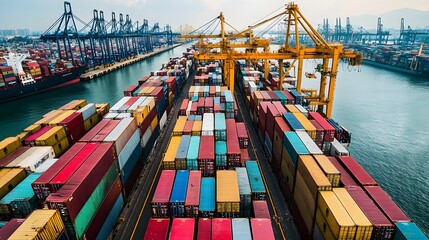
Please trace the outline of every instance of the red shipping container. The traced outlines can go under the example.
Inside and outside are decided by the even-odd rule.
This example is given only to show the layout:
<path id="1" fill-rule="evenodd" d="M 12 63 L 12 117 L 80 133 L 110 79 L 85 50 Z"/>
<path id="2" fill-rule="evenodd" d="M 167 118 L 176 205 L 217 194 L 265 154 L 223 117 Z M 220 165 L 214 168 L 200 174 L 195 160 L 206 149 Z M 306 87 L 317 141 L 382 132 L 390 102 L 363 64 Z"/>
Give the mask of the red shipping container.
<path id="1" fill-rule="evenodd" d="M 198 103 L 196 102 L 192 102 L 190 113 L 190 115 L 197 115 L 198 109 L 197 111 L 198 107 Z"/>
<path id="2" fill-rule="evenodd" d="M 9 155 L 5 157 L 5 158 L 0 161 L 0 167 L 4 167 L 13 161 L 22 154 L 27 151 L 30 147 L 26 146 L 22 146 L 24 147 L 21 147 L 16 150 Z"/>
<path id="3" fill-rule="evenodd" d="M 163 170 L 160 177 L 155 191 L 151 202 L 152 206 L 152 217 L 161 217 L 165 218 L 170 216 L 169 211 L 169 202 L 172 189 L 175 178 L 176 170 Z"/>
<path id="4" fill-rule="evenodd" d="M 253 240 L 273 240 L 275 239 L 271 223 L 271 220 L 269 219 L 252 218 L 250 221 L 251 221 L 252 236 Z"/>
<path id="5" fill-rule="evenodd" d="M 194 238 L 195 224 L 195 219 L 193 218 L 174 218 L 172 222 L 172 225 L 170 235 L 170 240 L 193 240 Z"/>
<path id="6" fill-rule="evenodd" d="M 292 94 L 288 91 L 281 91 L 283 94 L 287 99 L 287 103 L 290 104 L 295 104 L 295 99 Z"/>
<path id="7" fill-rule="evenodd" d="M 270 214 L 266 200 L 253 200 L 254 218 L 266 218 L 270 219 Z"/>
<path id="8" fill-rule="evenodd" d="M 164 92 L 163 87 L 156 87 L 152 93 L 150 93 L 150 96 L 154 97 L 157 104 L 158 103 L 164 98 Z"/>
<path id="9" fill-rule="evenodd" d="M 261 94 L 264 100 L 264 101 L 269 102 L 271 101 L 271 98 L 269 94 L 268 95 L 268 91 L 260 91 Z"/>
<path id="10" fill-rule="evenodd" d="M 98 134 L 98 132 L 99 132 L 112 120 L 107 119 L 103 119 L 98 123 L 89 131 L 82 137 L 78 140 L 81 142 L 90 142 L 94 136 Z"/>
<path id="11" fill-rule="evenodd" d="M 134 91 L 136 91 L 139 87 L 139 85 L 135 84 L 133 84 L 131 85 L 124 90 L 124 96 L 132 96 Z"/>
<path id="12" fill-rule="evenodd" d="M 145 76 L 141 78 L 138 82 L 139 85 L 141 85 L 145 83 L 150 77 L 151 76 Z"/>
<path id="13" fill-rule="evenodd" d="M 202 172 L 202 175 L 205 177 L 214 175 L 215 150 L 214 147 L 215 142 L 214 140 L 214 136 L 201 136 L 200 139 L 200 143 L 198 157 L 198 162 L 199 168 Z"/>
<path id="14" fill-rule="evenodd" d="M 182 134 L 183 135 L 191 135 L 192 131 L 192 129 L 194 121 L 188 121 L 190 120 L 186 121 Z"/>
<path id="15" fill-rule="evenodd" d="M 335 128 L 328 123 L 325 118 L 324 118 L 317 112 L 309 112 L 308 114 L 308 118 L 311 120 L 316 120 L 319 124 L 324 130 L 324 135 L 323 142 L 331 142 L 334 140 L 335 132 Z"/>
<path id="16" fill-rule="evenodd" d="M 71 145 L 72 145 L 81 139 L 85 134 L 85 129 L 83 124 L 82 126 L 80 126 L 71 132 L 68 137 L 69 137 L 70 146 Z"/>
<path id="17" fill-rule="evenodd" d="M 186 217 L 191 218 L 198 217 L 199 204 L 200 196 L 201 174 L 201 171 L 190 171 L 189 176 L 187 190 L 186 189 L 185 209 Z"/>
<path id="18" fill-rule="evenodd" d="M 239 142 L 239 144 L 241 149 L 247 149 L 248 147 L 248 143 L 249 141 L 246 127 L 244 123 L 245 122 L 237 122 L 236 125 L 237 134 Z"/>
<path id="19" fill-rule="evenodd" d="M 32 183 L 32 187 L 40 203 L 42 204 L 46 198 L 50 193 L 49 184 L 54 177 L 85 147 L 88 143 L 79 143 L 79 142 L 75 144 L 68 150 L 46 171 L 40 175 L 38 179 L 37 179 Z"/>
<path id="20" fill-rule="evenodd" d="M 124 103 L 123 106 L 131 106 L 141 97 L 132 97 Z"/>
<path id="21" fill-rule="evenodd" d="M 212 221 L 212 230 L 211 239 L 214 240 L 232 240 L 232 234 L 231 219 L 229 218 L 213 218 Z"/>
<path id="22" fill-rule="evenodd" d="M 182 103 L 179 111 L 179 115 L 184 116 L 186 116 L 186 111 L 188 107 L 189 101 L 189 99 L 185 98 Z"/>
<path id="23" fill-rule="evenodd" d="M 143 136 L 146 131 L 150 126 L 154 118 L 157 117 L 156 108 L 153 108 L 146 117 L 141 124 L 140 129 L 140 136 Z"/>
<path id="24" fill-rule="evenodd" d="M 269 104 L 272 104 L 268 102 L 261 102 L 259 107 L 258 116 L 258 128 L 261 133 L 265 133 L 266 119 L 266 117 L 268 109 L 267 109 Z"/>
<path id="25" fill-rule="evenodd" d="M 147 226 L 146 232 L 144 236 L 144 240 L 167 240 L 169 231 L 170 220 L 168 217 L 167 219 L 163 218 L 151 218 Z"/>
<path id="26" fill-rule="evenodd" d="M 212 220 L 209 218 L 199 218 L 198 221 L 198 228 L 197 239 L 200 240 L 211 240 L 211 232 Z"/>
<path id="27" fill-rule="evenodd" d="M 63 126 L 68 134 L 70 134 L 80 127 L 84 127 L 84 122 L 83 118 L 82 113 L 74 112 L 69 116 L 59 123 L 59 125 Z"/>
<path id="28" fill-rule="evenodd" d="M 286 108 L 283 106 L 281 102 L 277 101 L 276 101 L 274 102 L 273 103 L 273 104 L 281 115 L 282 115 L 282 114 L 287 112 Z"/>
<path id="29" fill-rule="evenodd" d="M 238 110 L 237 101 L 234 95 L 234 115 L 236 119 L 238 115 Z"/>
<path id="30" fill-rule="evenodd" d="M 203 97 L 199 97 L 197 104 L 198 104 L 197 107 L 197 114 L 199 115 L 203 115 L 204 111 L 205 98 Z"/>
<path id="31" fill-rule="evenodd" d="M 207 113 L 213 113 L 214 111 L 214 106 L 213 108 L 214 103 L 213 101 L 213 97 L 206 97 L 205 99 L 204 108 L 204 112 Z"/>
<path id="32" fill-rule="evenodd" d="M 273 104 L 269 104 L 267 107 L 266 123 L 266 128 L 265 128 L 271 141 L 272 143 L 273 141 L 273 137 L 275 125 L 275 117 L 277 117 L 281 116 L 277 109 Z"/>
<path id="33" fill-rule="evenodd" d="M 48 187 L 51 193 L 58 191 L 68 180 L 95 150 L 99 145 L 99 143 L 88 143 L 70 162 L 60 171 L 57 174 L 50 182 Z"/>
<path id="34" fill-rule="evenodd" d="M 42 128 L 28 137 L 24 139 L 24 145 L 29 146 L 35 146 L 35 140 L 48 131 L 54 127 L 51 126 L 46 126 Z"/>
<path id="35" fill-rule="evenodd" d="M 240 162 L 241 160 L 241 167 L 245 167 L 245 162 L 251 160 L 249 154 L 248 149 L 240 149 L 241 153 L 241 157 Z"/>
<path id="36" fill-rule="evenodd" d="M 231 167 L 240 167 L 241 165 L 241 160 L 240 162 L 241 156 L 240 146 L 239 143 L 237 133 L 236 123 L 234 119 L 226 119 L 226 123 L 227 145 L 227 154 L 228 166 Z"/>
<path id="37" fill-rule="evenodd" d="M 393 235 L 395 226 L 389 220 L 381 211 L 365 192 L 364 192 L 362 188 L 358 186 L 352 186 L 346 188 L 348 192 L 372 224 L 374 228 L 373 230 L 373 234 L 371 239 L 393 239 Z"/>
<path id="38" fill-rule="evenodd" d="M 121 182 L 119 177 L 118 177 L 107 194 L 105 198 L 98 209 L 93 218 L 89 224 L 83 236 L 84 239 L 96 239 L 97 236 L 104 222 L 109 214 L 120 194 L 121 194 L 122 186 Z"/>
<path id="39" fill-rule="evenodd" d="M 328 158 L 332 164 L 336 167 L 339 172 L 341 173 L 340 178 L 342 185 L 346 187 L 353 186 L 358 186 L 357 182 L 353 179 L 353 178 L 346 170 L 341 164 L 335 157 L 328 157 Z"/>
<path id="40" fill-rule="evenodd" d="M 0 239 L 4 240 L 8 239 L 25 220 L 26 219 L 22 219 L 14 218 L 9 221 L 2 227 L 0 229 Z"/>
<path id="41" fill-rule="evenodd" d="M 350 156 L 340 156 L 338 159 L 340 163 L 342 163 L 345 167 L 359 184 L 362 186 L 377 186 L 378 184 L 354 158 Z"/>
<path id="42" fill-rule="evenodd" d="M 280 101 L 279 97 L 278 96 L 275 92 L 271 91 L 269 91 L 267 92 L 271 99 L 271 101 L 274 101 L 272 102 L 276 101 Z"/>
<path id="43" fill-rule="evenodd" d="M 215 97 L 216 95 L 216 86 L 210 86 L 209 91 L 210 98 L 211 97 Z"/>
<path id="44" fill-rule="evenodd" d="M 121 120 L 110 120 L 105 126 L 105 127 L 100 130 L 91 140 L 93 142 L 102 142 L 106 136 L 110 134 L 113 129 L 118 125 Z"/>
<path id="45" fill-rule="evenodd" d="M 378 206 L 387 216 L 392 222 L 409 222 L 410 220 L 405 214 L 395 203 L 385 191 L 379 186 L 365 186 L 364 188 L 365 190 Z"/>

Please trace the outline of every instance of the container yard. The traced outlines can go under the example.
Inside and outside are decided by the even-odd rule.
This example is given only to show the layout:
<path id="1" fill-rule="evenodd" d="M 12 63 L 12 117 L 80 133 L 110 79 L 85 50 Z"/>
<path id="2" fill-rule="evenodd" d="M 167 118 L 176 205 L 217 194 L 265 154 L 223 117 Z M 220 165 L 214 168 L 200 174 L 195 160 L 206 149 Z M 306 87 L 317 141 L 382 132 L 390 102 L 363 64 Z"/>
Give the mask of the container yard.
<path id="1" fill-rule="evenodd" d="M 46 109 L 46 113 L 16 136 L 6 138 L 0 142 L 0 220 L 5 223 L 0 229 L 0 238 L 17 239 L 265 239 L 428 239 L 423 232 L 355 158 L 355 152 L 349 151 L 352 143 L 352 134 L 331 116 L 336 74 L 328 75 L 327 96 L 308 94 L 308 89 L 301 89 L 301 78 L 293 81 L 285 77 L 283 60 L 292 58 L 288 53 L 249 52 L 244 55 L 233 50 L 225 57 L 222 46 L 208 47 L 222 50 L 209 56 L 202 41 L 197 46 L 190 47 L 180 56 L 172 57 L 158 69 L 148 73 L 123 90 L 123 96 L 114 103 L 90 103 L 82 99 L 74 100 L 54 109 Z M 335 48 L 331 71 L 335 70 L 339 58 L 345 58 L 352 64 L 359 64 L 360 55 L 326 43 L 323 47 Z M 304 19 L 294 3 L 285 6 L 285 13 L 296 13 Z M 243 56 L 260 60 L 252 62 L 242 60 Z M 266 60 L 278 57 L 277 65 Z M 225 24 L 222 12 L 219 18 L 221 25 Z M 266 46 L 263 40 L 251 44 Z M 232 50 L 235 43 L 225 42 Z M 182 38 L 194 38 L 189 34 Z M 290 25 L 295 20 L 288 19 Z"/>

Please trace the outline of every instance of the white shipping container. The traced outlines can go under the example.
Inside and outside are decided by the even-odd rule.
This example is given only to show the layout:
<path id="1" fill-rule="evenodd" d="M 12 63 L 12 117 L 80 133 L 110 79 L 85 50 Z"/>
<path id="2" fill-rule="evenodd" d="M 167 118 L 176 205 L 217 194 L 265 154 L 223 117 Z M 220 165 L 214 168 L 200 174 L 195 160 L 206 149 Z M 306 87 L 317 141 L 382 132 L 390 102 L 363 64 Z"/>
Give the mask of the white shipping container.
<path id="1" fill-rule="evenodd" d="M 194 96 L 198 96 L 199 95 L 200 87 L 201 86 L 197 86 L 195 87 Z"/>
<path id="2" fill-rule="evenodd" d="M 233 218 L 232 221 L 232 227 L 233 239 L 248 240 L 252 240 L 251 230 L 250 229 L 249 220 L 246 218 Z"/>
<path id="3" fill-rule="evenodd" d="M 129 118 L 133 117 L 131 115 L 131 113 L 121 113 L 119 114 L 114 118 L 120 120 L 125 118 Z"/>
<path id="4" fill-rule="evenodd" d="M 160 120 L 160 130 L 162 130 L 165 125 L 167 118 L 167 114 L 168 113 L 164 112 Z"/>
<path id="5" fill-rule="evenodd" d="M 133 118 L 123 118 L 119 123 L 105 138 L 102 142 L 113 142 L 115 147 L 116 153 L 119 154 L 122 150 L 131 137 L 137 129 L 137 123 L 135 119 Z"/>
<path id="6" fill-rule="evenodd" d="M 153 97 L 146 97 L 146 98 L 140 106 L 149 106 L 149 113 L 155 106 L 155 98 Z"/>
<path id="7" fill-rule="evenodd" d="M 130 97 L 124 97 L 121 99 L 114 105 L 110 108 L 109 112 L 112 112 L 119 113 L 119 109 L 130 99 L 132 98 Z"/>
<path id="8" fill-rule="evenodd" d="M 138 128 L 131 137 L 120 153 L 118 154 L 118 158 L 120 170 L 122 170 L 124 166 L 125 165 L 132 154 L 134 150 L 139 145 L 140 141 L 140 131 Z"/>
<path id="9" fill-rule="evenodd" d="M 148 127 L 146 131 L 143 135 L 141 141 L 141 146 L 144 148 L 149 140 L 152 134 L 152 130 L 149 128 Z"/>
<path id="10" fill-rule="evenodd" d="M 139 99 L 137 99 L 137 101 L 127 109 L 128 114 L 129 113 L 133 113 L 138 107 L 138 106 L 142 104 L 146 98 L 147 97 L 142 96 L 144 97 L 139 97 Z"/>
<path id="11" fill-rule="evenodd" d="M 120 114 L 116 113 L 106 113 L 108 114 L 104 115 L 103 119 L 114 119 Z"/>
<path id="12" fill-rule="evenodd" d="M 216 93 L 220 93 L 221 92 L 220 87 L 221 86 L 216 86 L 216 87 L 215 89 Z M 216 95 L 217 95 L 218 94 L 216 94 Z"/>
<path id="13" fill-rule="evenodd" d="M 81 113 L 83 113 L 82 114 L 84 121 L 91 117 L 92 116 L 96 113 L 96 107 L 94 103 L 90 103 L 88 104 L 82 108 L 76 111 Z"/>
<path id="14" fill-rule="evenodd" d="M 330 155 L 335 156 L 349 156 L 349 152 L 338 140 L 334 138 L 334 141 L 330 143 L 331 146 L 330 151 Z"/>
<path id="15" fill-rule="evenodd" d="M 308 110 L 306 109 L 301 105 L 298 104 L 294 106 L 296 107 L 296 108 L 307 117 L 308 117 Z"/>
<path id="16" fill-rule="evenodd" d="M 323 154 L 322 150 L 320 149 L 307 133 L 308 132 L 302 131 L 296 131 L 296 133 L 311 154 Z"/>
<path id="17" fill-rule="evenodd" d="M 204 136 L 213 136 L 214 134 L 214 114 L 212 113 L 204 113 L 203 116 L 202 131 L 201 135 Z"/>
<path id="18" fill-rule="evenodd" d="M 30 148 L 6 166 L 7 167 L 20 167 L 24 168 L 27 172 L 33 172 L 44 162 L 48 159 L 50 158 L 54 158 L 55 157 L 55 153 L 52 147 L 50 146 L 38 146 L 36 147 L 32 147 Z"/>
<path id="19" fill-rule="evenodd" d="M 189 116 L 190 114 L 191 109 L 192 105 L 193 102 L 191 101 L 189 101 L 188 104 L 186 111 L 186 116 Z"/>
<path id="20" fill-rule="evenodd" d="M 250 81 L 249 80 L 249 84 L 250 92 L 253 93 L 255 91 L 257 91 L 257 87 L 255 83 L 256 82 Z"/>
<path id="21" fill-rule="evenodd" d="M 52 166 L 58 159 L 56 158 L 50 158 L 48 159 L 41 164 L 38 168 L 36 168 L 34 172 L 42 173 L 44 172 Z"/>

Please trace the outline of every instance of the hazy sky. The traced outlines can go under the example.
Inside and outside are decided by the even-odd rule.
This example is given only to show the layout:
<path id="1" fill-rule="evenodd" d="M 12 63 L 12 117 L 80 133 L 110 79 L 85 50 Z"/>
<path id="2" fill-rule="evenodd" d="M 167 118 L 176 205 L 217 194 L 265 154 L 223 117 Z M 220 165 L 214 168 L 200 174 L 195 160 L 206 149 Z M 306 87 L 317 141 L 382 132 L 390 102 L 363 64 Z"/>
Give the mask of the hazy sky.
<path id="1" fill-rule="evenodd" d="M 158 21 L 162 27 L 169 23 L 175 30 L 182 24 L 189 24 L 195 27 L 201 26 L 218 15 L 220 11 L 224 12 L 227 21 L 237 28 L 241 29 L 251 24 L 279 8 L 288 2 L 271 0 L 147 0 L 70 0 L 75 15 L 87 22 L 91 20 L 93 9 L 104 11 L 105 18 L 110 20 L 112 11 L 116 12 L 117 18 L 120 13 L 129 14 L 132 20 L 141 22 L 144 18 L 148 19 L 150 25 Z M 378 15 L 393 10 L 404 8 L 413 8 L 421 10 L 429 10 L 429 0 L 377 0 L 360 0 L 352 1 L 340 0 L 308 1 L 301 0 L 295 2 L 310 22 L 316 25 L 321 23 L 323 18 L 329 17 L 332 23 L 336 17 L 356 16 L 365 14 Z M 0 29 L 21 28 L 28 28 L 34 31 L 44 31 L 54 23 L 61 15 L 63 11 L 63 0 L 4 0 L 2 4 L 2 8 L 0 16 Z"/>

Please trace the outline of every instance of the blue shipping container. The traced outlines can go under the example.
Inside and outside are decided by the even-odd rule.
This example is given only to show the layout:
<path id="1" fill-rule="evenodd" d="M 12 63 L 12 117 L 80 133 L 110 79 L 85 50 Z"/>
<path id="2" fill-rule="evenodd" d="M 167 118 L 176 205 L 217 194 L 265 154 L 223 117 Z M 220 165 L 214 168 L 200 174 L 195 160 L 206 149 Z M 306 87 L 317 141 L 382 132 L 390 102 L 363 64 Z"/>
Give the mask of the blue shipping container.
<path id="1" fill-rule="evenodd" d="M 183 135 L 181 138 L 176 155 L 176 169 L 187 169 L 186 164 L 187 166 L 186 158 L 187 160 L 188 149 L 190 144 L 191 138 L 191 136 L 189 135 Z"/>
<path id="2" fill-rule="evenodd" d="M 225 141 L 216 141 L 215 146 L 215 152 L 216 166 L 217 168 L 222 167 L 227 167 L 227 145 Z"/>
<path id="3" fill-rule="evenodd" d="M 284 135 L 285 135 L 283 139 L 283 145 L 286 149 L 288 154 L 292 161 L 295 167 L 298 159 L 298 155 L 308 155 L 309 153 L 307 149 L 298 136 L 295 132 L 285 132 Z"/>
<path id="4" fill-rule="evenodd" d="M 189 174 L 189 170 L 178 170 L 175 179 L 170 199 L 170 209 L 171 217 L 185 217 L 185 209 L 184 205 L 186 197 Z"/>
<path id="5" fill-rule="evenodd" d="M 198 157 L 200 141 L 200 136 L 192 136 L 190 140 L 189 149 L 188 147 L 187 156 L 187 168 L 190 170 L 198 170 Z"/>
<path id="6" fill-rule="evenodd" d="M 288 100 L 281 91 L 275 90 L 277 91 L 274 91 L 279 98 L 281 102 L 283 105 L 287 104 Z"/>
<path id="7" fill-rule="evenodd" d="M 237 175 L 238 183 L 240 198 L 240 217 L 251 217 L 252 202 L 252 198 L 250 185 L 247 170 L 245 167 L 237 167 L 236 170 Z"/>
<path id="8" fill-rule="evenodd" d="M 301 124 L 295 116 L 291 113 L 284 113 L 283 116 L 288 126 L 290 127 L 292 131 L 298 131 L 300 130 L 305 131 L 304 127 Z"/>
<path id="9" fill-rule="evenodd" d="M 252 240 L 251 232 L 249 222 L 250 221 L 246 218 L 233 218 L 232 221 L 232 227 L 233 239 L 248 240 Z"/>
<path id="10" fill-rule="evenodd" d="M 121 171 L 121 179 L 123 184 L 125 185 L 125 184 L 128 180 L 128 179 L 131 175 L 133 171 L 133 170 L 140 159 L 140 157 L 142 153 L 142 149 L 140 145 L 137 145 L 133 150 L 131 155 Z"/>
<path id="11" fill-rule="evenodd" d="M 120 194 L 108 216 L 105 221 L 97 237 L 97 240 L 101 240 L 108 239 L 108 238 L 112 231 L 116 223 L 123 206 L 124 202 L 122 194 Z"/>
<path id="12" fill-rule="evenodd" d="M 246 163 L 245 163 L 249 179 L 251 189 L 252 193 L 252 199 L 255 200 L 265 200 L 266 192 L 265 188 L 259 168 L 259 167 L 256 161 L 246 161 Z"/>
<path id="13" fill-rule="evenodd" d="M 118 157 L 119 162 L 119 166 L 121 170 L 122 170 L 124 166 L 129 159 L 133 152 L 137 145 L 138 146 L 139 146 L 140 140 L 140 129 L 137 129 L 126 144 L 122 150 Z"/>
<path id="14" fill-rule="evenodd" d="M 215 209 L 215 178 L 209 177 L 203 177 L 201 181 L 200 203 L 199 207 L 200 217 L 213 217 Z"/>
<path id="15" fill-rule="evenodd" d="M 303 96 L 300 92 L 299 94 L 296 90 L 290 90 L 290 93 L 294 96 L 295 100 L 295 104 L 300 104 L 300 105 L 302 104 L 304 99 L 304 94 Z"/>
<path id="16" fill-rule="evenodd" d="M 215 113 L 215 124 L 214 128 L 215 132 L 215 140 L 218 141 L 226 141 L 226 125 L 225 114 L 223 113 Z"/>
<path id="17" fill-rule="evenodd" d="M 421 230 L 417 227 L 415 223 L 411 222 L 399 222 L 395 223 L 397 228 L 396 229 L 394 237 L 394 240 L 426 240 L 428 239 Z"/>

